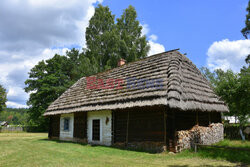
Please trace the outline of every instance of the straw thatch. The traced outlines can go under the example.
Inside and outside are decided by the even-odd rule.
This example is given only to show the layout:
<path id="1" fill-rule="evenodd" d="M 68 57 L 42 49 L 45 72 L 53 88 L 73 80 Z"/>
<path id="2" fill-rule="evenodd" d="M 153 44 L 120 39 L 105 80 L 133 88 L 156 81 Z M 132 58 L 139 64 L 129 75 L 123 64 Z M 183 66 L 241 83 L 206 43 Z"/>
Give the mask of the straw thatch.
<path id="1" fill-rule="evenodd" d="M 108 71 L 96 75 L 94 76 L 100 79 L 107 79 L 111 78 L 118 79 L 124 79 L 125 82 L 121 85 L 124 89 L 86 89 L 86 84 L 87 82 L 85 76 L 78 81 L 49 106 L 45 114 L 43 115 L 51 115 L 83 111 L 87 111 L 111 109 L 119 109 L 140 106 L 165 105 L 171 108 L 177 108 L 183 110 L 189 110 L 208 111 L 227 112 L 228 110 L 223 101 L 220 101 L 211 88 L 207 80 L 203 76 L 196 66 L 186 57 L 176 50 L 170 51 L 148 57 L 144 59 L 118 67 Z M 127 83 L 126 78 L 133 77 L 137 79 L 147 79 L 151 81 L 154 79 L 158 79 L 162 80 L 162 87 L 155 88 L 151 87 L 141 89 L 137 88 L 133 89 L 126 87 Z"/>

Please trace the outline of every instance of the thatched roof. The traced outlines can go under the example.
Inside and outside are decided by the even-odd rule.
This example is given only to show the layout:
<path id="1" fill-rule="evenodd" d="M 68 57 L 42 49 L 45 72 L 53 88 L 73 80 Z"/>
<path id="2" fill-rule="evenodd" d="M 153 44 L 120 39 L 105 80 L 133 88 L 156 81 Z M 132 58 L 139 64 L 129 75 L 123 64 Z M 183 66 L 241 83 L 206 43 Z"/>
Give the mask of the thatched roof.
<path id="1" fill-rule="evenodd" d="M 171 108 L 177 108 L 181 110 L 189 110 L 208 111 L 227 112 L 228 108 L 215 94 L 207 81 L 195 65 L 185 56 L 176 50 L 170 51 L 151 56 L 141 60 L 121 66 L 105 72 L 91 76 L 100 79 L 108 79 L 112 78 L 117 79 L 122 79 L 126 82 L 122 83 L 123 89 L 86 89 L 87 82 L 85 76 L 79 80 L 48 107 L 45 116 L 66 113 L 85 111 L 103 110 L 110 109 L 118 109 L 134 107 L 160 105 L 168 106 Z M 154 81 L 154 79 L 158 79 L 162 85 L 161 87 L 148 87 L 141 89 L 135 88 L 133 89 L 127 85 L 126 78 L 133 77 L 137 79 L 146 79 L 150 81 Z"/>

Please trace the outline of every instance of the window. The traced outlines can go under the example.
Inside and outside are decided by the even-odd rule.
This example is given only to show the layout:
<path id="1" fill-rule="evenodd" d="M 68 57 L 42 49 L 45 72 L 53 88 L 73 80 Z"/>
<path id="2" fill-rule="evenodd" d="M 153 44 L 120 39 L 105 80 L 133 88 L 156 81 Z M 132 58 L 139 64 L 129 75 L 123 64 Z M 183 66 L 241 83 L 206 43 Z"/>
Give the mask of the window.
<path id="1" fill-rule="evenodd" d="M 92 126 L 92 140 L 99 141 L 100 141 L 100 120 L 98 119 L 94 120 L 93 119 Z"/>
<path id="2" fill-rule="evenodd" d="M 70 122 L 69 118 L 64 118 L 64 131 L 69 131 L 69 122 Z"/>

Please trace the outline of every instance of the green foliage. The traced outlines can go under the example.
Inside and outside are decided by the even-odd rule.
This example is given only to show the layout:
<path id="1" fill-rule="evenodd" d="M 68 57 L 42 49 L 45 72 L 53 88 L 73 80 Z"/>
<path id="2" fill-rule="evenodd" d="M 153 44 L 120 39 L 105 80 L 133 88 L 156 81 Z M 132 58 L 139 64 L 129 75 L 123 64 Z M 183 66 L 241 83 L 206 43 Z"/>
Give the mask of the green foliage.
<path id="1" fill-rule="evenodd" d="M 137 19 L 137 14 L 135 9 L 131 6 L 125 9 L 121 17 L 117 19 L 117 23 L 114 22 L 115 17 L 108 8 L 101 5 L 97 5 L 99 6 L 95 9 L 95 15 L 90 19 L 89 24 L 86 30 L 86 38 L 87 50 L 86 54 L 91 61 L 92 65 L 94 65 L 97 73 L 108 69 L 116 67 L 119 59 L 122 58 L 129 62 L 135 61 L 135 60 L 146 57 L 149 50 L 149 46 L 145 36 L 142 36 L 142 27 Z"/>
<path id="2" fill-rule="evenodd" d="M 230 111 L 229 115 L 235 115 L 239 118 L 241 126 L 245 124 L 249 117 L 249 111 L 250 105 L 249 107 L 250 95 L 250 84 L 249 65 L 248 67 L 244 67 L 242 68 L 240 73 L 238 74 L 230 70 L 224 71 L 220 69 L 215 70 L 214 72 L 210 72 L 209 69 L 205 68 L 206 67 L 201 68 L 201 70 L 205 77 L 210 81 L 211 85 L 215 91 L 215 93 L 225 101 L 228 106 Z"/>
<path id="3" fill-rule="evenodd" d="M 79 50 L 73 49 L 65 54 L 67 56 L 56 55 L 52 58 L 48 60 L 44 61 L 40 61 L 36 66 L 32 68 L 29 74 L 29 78 L 25 82 L 26 86 L 25 91 L 31 95 L 27 103 L 30 107 L 28 112 L 29 114 L 29 126 L 35 126 L 39 125 L 46 129 L 48 124 L 48 120 L 44 117 L 42 115 L 50 104 L 54 101 L 68 88 L 80 78 L 83 76 L 87 76 L 92 74 L 92 67 L 90 66 L 90 62 L 87 57 L 83 53 L 79 53 Z"/>
<path id="4" fill-rule="evenodd" d="M 245 126 L 241 126 L 240 124 L 236 124 L 224 123 L 224 137 L 225 139 L 236 140 L 236 139 L 238 140 L 242 139 L 242 137 L 240 133 L 240 129 L 242 129 L 242 132 L 243 134 L 246 138 L 246 140 L 250 140 L 250 135 L 249 135 L 246 133 L 245 132 L 246 129 L 250 124 L 246 124 Z"/>
<path id="5" fill-rule="evenodd" d="M 18 108 L 7 108 L 2 112 L 0 114 L 0 121 L 7 121 L 9 124 L 14 125 L 25 125 L 27 124 L 28 116 L 28 112 L 27 114 L 28 109 L 20 108 L 16 109 Z"/>
<path id="6" fill-rule="evenodd" d="M 250 83 L 250 73 L 249 60 L 246 59 L 247 64 L 248 62 L 248 67 L 244 66 L 239 74 L 238 84 L 239 82 L 239 84 L 236 91 L 237 91 L 234 98 L 235 98 L 235 102 L 237 107 L 237 112 L 236 112 L 240 121 L 242 124 L 246 124 L 250 116 Z"/>
<path id="7" fill-rule="evenodd" d="M 89 24 L 86 30 L 86 47 L 81 54 L 78 50 L 73 49 L 64 56 L 56 54 L 53 58 L 45 61 L 40 61 L 36 66 L 32 68 L 29 74 L 29 79 L 25 81 L 26 86 L 25 91 L 31 95 L 27 103 L 30 107 L 28 112 L 29 114 L 29 126 L 35 126 L 40 125 L 39 129 L 46 129 L 48 125 L 48 120 L 42 116 L 45 111 L 51 103 L 57 99 L 61 94 L 80 78 L 84 76 L 88 76 L 92 74 L 116 67 L 119 59 L 123 58 L 129 62 L 145 57 L 149 49 L 148 43 L 145 36 L 141 35 L 142 28 L 139 23 L 135 9 L 131 6 L 125 10 L 120 19 L 117 19 L 117 25 L 115 22 L 115 17 L 108 8 L 101 5 L 97 5 L 94 16 L 90 19 Z"/>
<path id="8" fill-rule="evenodd" d="M 145 36 L 146 35 L 142 36 L 142 26 L 140 26 L 139 22 L 137 19 L 137 15 L 136 11 L 134 7 L 130 5 L 127 9 L 126 8 L 120 18 L 117 19 L 117 28 L 120 38 L 120 48 L 119 53 L 120 57 L 121 57 L 129 62 L 135 61 L 135 60 L 146 57 L 149 50 L 149 46 Z"/>
<path id="9" fill-rule="evenodd" d="M 248 3 L 248 6 L 246 10 L 248 13 L 247 13 L 245 22 L 245 26 L 241 31 L 244 37 L 247 38 L 247 36 L 250 32 L 250 0 Z"/>
<path id="10" fill-rule="evenodd" d="M 6 88 L 5 90 L 1 84 L 0 87 L 0 112 L 3 111 L 3 110 L 6 106 L 7 97 Z"/>
<path id="11" fill-rule="evenodd" d="M 95 72 L 99 72 L 104 70 L 108 68 L 110 68 L 105 65 L 107 65 L 109 60 L 109 66 L 113 67 L 113 63 L 114 59 L 117 59 L 118 45 L 119 38 L 116 32 L 115 26 L 114 19 L 115 16 L 111 14 L 111 12 L 108 7 L 104 7 L 101 5 L 97 5 L 99 6 L 95 9 L 95 13 L 94 15 L 91 19 L 90 18 L 89 25 L 86 30 L 86 39 L 87 51 L 86 53 L 92 64 L 96 67 L 97 71 Z"/>

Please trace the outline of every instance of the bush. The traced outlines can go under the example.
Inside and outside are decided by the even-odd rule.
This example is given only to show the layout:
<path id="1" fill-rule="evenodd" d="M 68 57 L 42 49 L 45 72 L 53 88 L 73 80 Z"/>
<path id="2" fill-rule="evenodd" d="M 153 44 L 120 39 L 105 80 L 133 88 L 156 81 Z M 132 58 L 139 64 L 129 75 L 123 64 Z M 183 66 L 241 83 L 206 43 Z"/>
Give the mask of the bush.
<path id="1" fill-rule="evenodd" d="M 237 124 L 225 124 L 224 127 L 224 134 L 226 139 L 236 140 L 238 140 L 236 139 L 241 140 L 241 136 L 239 131 L 240 129 L 239 125 Z M 250 126 L 244 126 L 242 129 L 244 134 L 246 138 L 246 140 L 250 140 L 250 138 L 249 134 L 244 133 L 244 130 L 248 127 L 250 127 Z"/>

